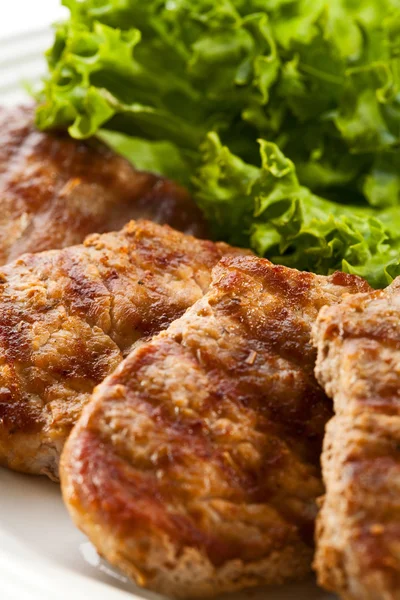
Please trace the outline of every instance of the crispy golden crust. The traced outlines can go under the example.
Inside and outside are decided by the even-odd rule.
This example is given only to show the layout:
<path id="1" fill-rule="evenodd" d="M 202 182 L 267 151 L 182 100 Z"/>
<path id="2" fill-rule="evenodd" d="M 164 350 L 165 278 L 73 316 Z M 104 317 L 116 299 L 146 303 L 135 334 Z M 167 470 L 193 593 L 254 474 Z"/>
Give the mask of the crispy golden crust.
<path id="1" fill-rule="evenodd" d="M 197 239 L 153 223 L 132 221 L 121 232 L 90 236 L 83 245 L 60 250 L 26 255 L 0 269 L 0 462 L 14 469 L 57 477 L 58 457 L 65 439 L 96 384 L 100 383 L 114 369 L 136 341 L 165 328 L 203 295 L 210 283 L 211 269 L 226 252 L 236 252 L 227 246 Z"/>
<path id="2" fill-rule="evenodd" d="M 400 280 L 396 280 L 388 289 L 367 294 L 362 294 L 347 298 L 342 305 L 322 309 L 316 325 L 314 336 L 318 351 L 317 376 L 334 402 L 335 416 L 328 425 L 322 460 L 326 492 L 317 526 L 317 550 L 315 564 L 320 584 L 349 600 L 400 600 L 400 508 L 399 497 L 400 475 Z"/>
<path id="3" fill-rule="evenodd" d="M 261 584 L 300 578 L 309 572 L 312 554 L 313 523 L 316 513 L 315 499 L 323 491 L 319 471 L 319 457 L 325 422 L 331 416 L 330 403 L 314 379 L 315 352 L 310 341 L 311 326 L 321 306 L 336 302 L 345 293 L 367 288 L 361 280 L 340 273 L 327 278 L 288 269 L 254 257 L 224 258 L 214 270 L 212 289 L 165 332 L 134 350 L 118 369 L 99 386 L 65 447 L 61 468 L 63 495 L 75 522 L 87 534 L 106 558 L 132 576 L 139 584 L 173 596 L 195 597 L 208 596 Z"/>
<path id="4" fill-rule="evenodd" d="M 135 171 L 129 163 L 97 141 L 76 141 L 67 136 L 38 132 L 33 125 L 33 107 L 23 107 L 8 109 L 0 108 L 0 265 L 10 261 L 25 253 L 65 247 L 82 242 L 88 233 L 118 230 L 131 219 L 144 218 L 160 223 L 165 223 L 191 234 L 202 236 L 205 230 L 201 215 L 186 191 L 174 183 L 151 174 Z"/>

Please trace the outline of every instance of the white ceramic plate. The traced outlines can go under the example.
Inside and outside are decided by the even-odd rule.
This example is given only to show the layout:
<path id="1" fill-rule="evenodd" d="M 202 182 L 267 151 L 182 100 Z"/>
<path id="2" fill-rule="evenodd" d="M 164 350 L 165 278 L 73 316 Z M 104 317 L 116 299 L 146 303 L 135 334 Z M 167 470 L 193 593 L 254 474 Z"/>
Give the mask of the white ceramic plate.
<path id="1" fill-rule="evenodd" d="M 100 558 L 91 544 L 72 524 L 63 503 L 58 485 L 44 479 L 17 474 L 0 469 L 0 562 L 1 600 L 10 600 L 86 600 L 94 597 L 98 600 L 120 600 L 132 598 L 132 593 L 147 600 L 156 600 L 159 596 L 140 589 Z M 330 597 L 316 587 L 312 580 L 303 584 L 226 596 L 227 600 L 299 600 L 326 600 Z"/>
<path id="2" fill-rule="evenodd" d="M 45 63 L 43 52 L 50 46 L 53 35 L 49 24 L 65 17 L 68 12 L 61 4 L 61 0 L 40 0 L 36 3 L 32 0 L 0 0 L 1 13 L 0 20 L 0 104 L 12 105 L 28 97 L 23 90 L 22 82 L 34 83 L 39 80 L 45 69 Z"/>
<path id="3" fill-rule="evenodd" d="M 99 557 L 94 548 L 81 533 L 74 528 L 63 505 L 58 485 L 44 479 L 20 475 L 0 469 L 0 600 L 86 600 L 93 598 L 97 600 L 127 600 L 133 597 L 155 600 L 158 596 L 139 589 Z M 12 105 L 24 101 L 27 97 L 21 86 L 21 80 L 37 81 L 44 70 L 43 50 L 50 44 L 51 32 L 48 27 L 31 32 L 0 39 L 0 104 Z M 304 584 L 233 595 L 227 598 L 235 600 L 325 600 L 334 598 L 318 589 L 311 580 Z"/>

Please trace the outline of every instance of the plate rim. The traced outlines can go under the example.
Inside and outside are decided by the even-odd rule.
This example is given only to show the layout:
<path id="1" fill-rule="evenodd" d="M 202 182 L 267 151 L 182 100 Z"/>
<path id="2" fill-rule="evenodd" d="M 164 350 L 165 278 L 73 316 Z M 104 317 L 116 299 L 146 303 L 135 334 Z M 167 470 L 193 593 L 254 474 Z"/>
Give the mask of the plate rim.
<path id="1" fill-rule="evenodd" d="M 0 572 L 2 580 L 2 592 L 6 594 L 5 599 L 18 598 L 18 600 L 32 600 L 36 598 L 42 600 L 54 600 L 55 590 L 57 594 L 57 600 L 71 600 L 71 594 L 75 600 L 86 600 L 96 594 L 97 600 L 126 600 L 130 599 L 143 600 L 143 598 L 134 593 L 114 588 L 105 582 L 97 581 L 66 567 L 56 565 L 44 557 L 40 557 L 17 541 L 12 535 L 0 530 L 1 543 L 0 552 Z M 62 581 L 62 589 L 59 588 Z M 17 548 L 11 551 L 10 548 Z"/>

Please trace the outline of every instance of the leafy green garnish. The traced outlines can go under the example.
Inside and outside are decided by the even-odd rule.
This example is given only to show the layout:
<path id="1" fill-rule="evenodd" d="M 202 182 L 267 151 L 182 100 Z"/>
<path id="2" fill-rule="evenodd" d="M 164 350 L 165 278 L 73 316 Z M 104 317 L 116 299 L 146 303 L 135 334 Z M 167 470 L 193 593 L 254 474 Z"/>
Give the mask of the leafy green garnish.
<path id="1" fill-rule="evenodd" d="M 167 177 L 189 187 L 191 185 L 189 164 L 185 160 L 178 148 L 174 145 L 167 141 L 152 141 L 141 138 L 128 136 L 120 133 L 104 129 L 97 132 L 97 136 L 108 145 L 114 148 L 123 156 L 133 163 L 138 170 L 150 171 Z"/>
<path id="2" fill-rule="evenodd" d="M 365 277 L 376 287 L 385 287 L 395 276 L 400 275 L 400 212 L 397 216 L 389 211 L 381 214 L 387 224 L 376 218 L 374 209 L 362 206 L 340 205 L 316 196 L 307 188 L 300 185 L 292 161 L 284 156 L 275 144 L 260 140 L 261 167 L 257 168 L 242 161 L 221 144 L 216 134 L 210 134 L 203 145 L 204 163 L 195 180 L 198 202 L 213 226 L 215 235 L 236 244 L 249 244 L 261 255 L 267 255 L 274 261 L 301 269 L 323 274 L 338 269 Z"/>
<path id="3" fill-rule="evenodd" d="M 63 0 L 71 13 L 70 20 L 57 26 L 54 44 L 47 54 L 49 69 L 40 97 L 36 123 L 42 128 L 67 128 L 73 137 L 82 138 L 101 132 L 110 144 L 141 166 L 192 183 L 193 192 L 217 236 L 237 243 L 250 244 L 258 252 L 284 264 L 323 273 L 339 268 L 364 275 L 375 286 L 385 285 L 398 271 L 398 236 L 400 221 L 400 0 L 179 0 Z"/>

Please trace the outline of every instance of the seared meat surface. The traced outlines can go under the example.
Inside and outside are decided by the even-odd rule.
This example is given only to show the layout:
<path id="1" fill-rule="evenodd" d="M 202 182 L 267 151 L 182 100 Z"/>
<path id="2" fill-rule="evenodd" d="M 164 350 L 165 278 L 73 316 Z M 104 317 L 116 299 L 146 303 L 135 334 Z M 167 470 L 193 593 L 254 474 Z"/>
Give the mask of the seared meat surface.
<path id="1" fill-rule="evenodd" d="M 400 600 L 400 504 L 399 500 L 400 476 L 400 278 L 388 288 L 368 294 L 360 294 L 347 298 L 342 305 L 322 309 L 314 334 L 318 350 L 317 377 L 334 401 L 335 416 L 328 425 L 322 460 L 326 492 L 317 527 L 317 551 L 315 564 L 320 584 L 338 593 L 347 600 Z"/>
<path id="2" fill-rule="evenodd" d="M 14 469 L 34 473 L 44 473 L 57 479 L 59 454 L 66 438 L 95 386 L 111 373 L 136 341 L 164 329 L 202 296 L 209 286 L 212 268 L 224 254 L 236 251 L 225 245 L 199 240 L 153 222 L 131 222 L 120 233 L 94 234 L 84 244 L 61 250 L 25 255 L 0 269 L 0 463 Z"/>
<path id="3" fill-rule="evenodd" d="M 0 264 L 6 263 L 25 253 L 65 247 L 82 242 L 87 234 L 118 230 L 131 219 L 146 218 L 159 223 L 166 223 L 185 232 L 201 236 L 205 229 L 199 210 L 183 188 L 163 178 L 147 173 L 135 171 L 128 162 L 97 141 L 76 141 L 65 135 L 38 132 L 33 125 L 33 107 L 9 109 L 0 107 Z"/>
<path id="4" fill-rule="evenodd" d="M 292 270 L 255 257 L 224 258 L 213 271 L 213 283 L 208 293 L 164 332 L 133 350 L 120 366 L 97 389 L 66 444 L 60 467 L 64 499 L 75 521 L 108 560 L 136 580 L 138 584 L 178 597 L 204 597 L 260 584 L 270 584 L 303 577 L 309 572 L 313 551 L 313 525 L 316 514 L 316 499 L 322 492 L 319 459 L 325 423 L 331 417 L 331 404 L 314 378 L 315 352 L 310 339 L 312 326 L 322 305 L 336 303 L 344 293 L 370 288 L 358 278 L 340 273 L 327 277 Z"/>

